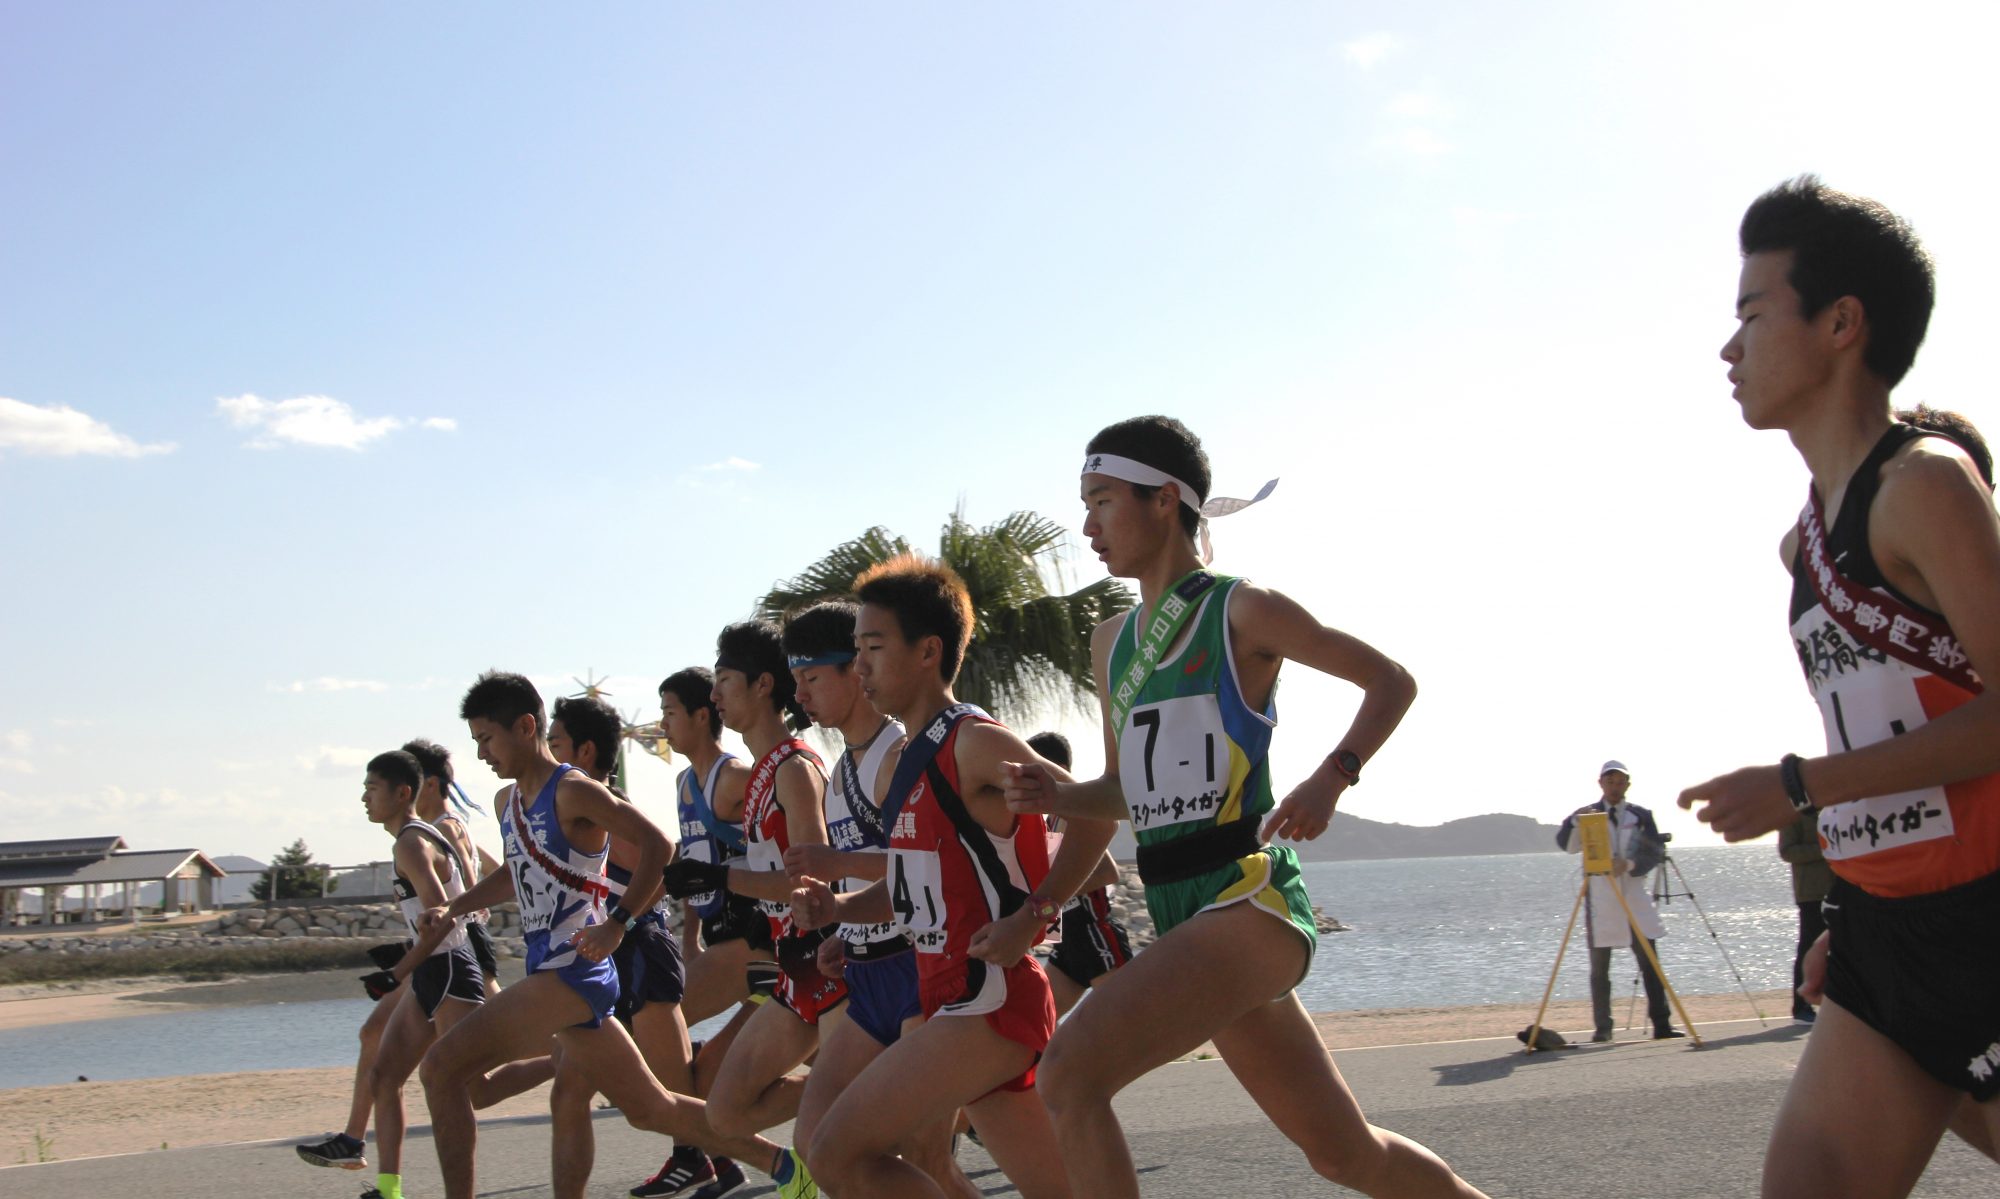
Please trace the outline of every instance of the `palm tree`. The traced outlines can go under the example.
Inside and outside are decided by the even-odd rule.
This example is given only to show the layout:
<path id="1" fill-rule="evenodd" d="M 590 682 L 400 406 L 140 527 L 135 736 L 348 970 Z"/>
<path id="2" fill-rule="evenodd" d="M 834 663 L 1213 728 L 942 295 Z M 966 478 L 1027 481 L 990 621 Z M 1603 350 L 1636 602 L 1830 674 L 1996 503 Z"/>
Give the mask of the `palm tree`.
<path id="1" fill-rule="evenodd" d="M 997 714 L 1006 709 L 1021 717 L 1044 705 L 1085 704 L 1095 696 L 1089 635 L 1097 624 L 1134 606 L 1133 593 L 1115 579 L 1103 579 L 1066 594 L 1051 592 L 1050 575 L 1062 586 L 1062 570 L 1057 554 L 1066 537 L 1059 524 L 1032 512 L 1018 512 L 982 529 L 969 524 L 961 506 L 944 524 L 937 555 L 965 580 L 975 611 L 975 627 L 954 691 L 957 696 Z M 911 549 L 907 541 L 878 526 L 838 546 L 796 576 L 775 585 L 757 602 L 758 616 L 779 621 L 820 601 L 851 596 L 853 580 L 866 568 Z"/>

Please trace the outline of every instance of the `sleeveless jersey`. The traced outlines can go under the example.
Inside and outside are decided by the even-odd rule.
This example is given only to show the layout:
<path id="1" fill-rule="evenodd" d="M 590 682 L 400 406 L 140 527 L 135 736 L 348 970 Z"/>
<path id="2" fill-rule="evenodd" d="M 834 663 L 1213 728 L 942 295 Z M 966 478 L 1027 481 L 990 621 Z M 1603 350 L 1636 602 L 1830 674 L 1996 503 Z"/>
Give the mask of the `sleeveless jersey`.
<path id="1" fill-rule="evenodd" d="M 754 765 L 746 790 L 743 830 L 747 850 L 745 864 L 750 869 L 762 871 L 784 871 L 783 856 L 790 844 L 786 814 L 776 798 L 776 784 L 779 767 L 793 755 L 802 757 L 825 778 L 824 765 L 814 751 L 801 739 L 791 738 L 778 744 Z M 770 922 L 774 942 L 789 933 L 791 926 L 790 903 L 758 899 L 757 906 Z"/>
<path id="2" fill-rule="evenodd" d="M 1818 818 L 1820 842 L 1829 866 L 1841 877 L 1875 895 L 1897 897 L 1942 891 L 2000 870 L 2000 773 L 1944 786 L 1858 800 L 1821 809 Z M 1832 619 L 1818 597 L 1802 554 L 1794 556 L 1790 612 L 1792 636 L 1809 689 L 1822 713 L 1829 753 L 1844 752 L 1909 732 L 1971 700 L 1973 694 L 1954 683 L 1856 641 Z M 1929 611 L 1893 589 L 1881 572 L 1868 544 L 1868 515 L 1880 485 L 1881 467 L 1901 448 L 1927 432 L 1898 423 L 1884 435 L 1850 479 L 1840 508 L 1825 533 L 1826 550 L 1848 580 L 1923 612 Z M 1886 620 L 1863 597 L 1851 614 L 1858 621 Z M 1950 633 L 1941 614 L 1934 614 L 1936 632 Z"/>
<path id="3" fill-rule="evenodd" d="M 922 775 L 913 782 L 898 809 L 892 795 L 889 806 L 898 811 L 890 839 L 889 889 L 897 921 L 911 933 L 918 951 L 919 987 L 930 992 L 942 983 L 957 986 L 955 976 L 964 975 L 963 994 L 970 998 L 987 994 L 987 975 L 1002 972 L 966 955 L 972 936 L 987 924 L 1017 910 L 1050 869 L 1047 827 L 1040 815 L 1017 815 L 1011 834 L 995 836 L 973 818 L 961 796 L 955 752 L 956 738 L 969 721 L 997 723 L 972 711 L 955 720 Z M 973 1015 L 979 1008 L 961 1009 Z"/>
<path id="4" fill-rule="evenodd" d="M 1259 713 L 1247 706 L 1238 686 L 1228 626 L 1228 600 L 1241 580 L 1219 575 L 1182 633 L 1140 689 L 1118 734 L 1119 774 L 1136 838 L 1140 845 L 1158 844 L 1243 818 L 1258 818 L 1273 808 L 1267 756 L 1275 720 L 1274 705 Z M 1139 649 L 1138 608 L 1129 611 L 1112 649 L 1108 678 L 1119 679 L 1129 673 Z"/>
<path id="5" fill-rule="evenodd" d="M 458 817 L 446 812 L 433 826 L 439 832 L 445 834 L 446 847 L 467 886 L 479 880 L 476 868 L 476 850 L 473 860 L 468 860 L 458 849 L 461 838 L 467 846 L 474 844 L 463 821 Z M 484 924 L 488 921 L 488 911 L 482 910 L 464 917 L 466 922 Z M 456 826 L 456 834 L 449 826 Z"/>
<path id="6" fill-rule="evenodd" d="M 840 754 L 826 799 L 826 816 L 830 844 L 844 852 L 860 850 L 887 850 L 889 843 L 881 812 L 874 799 L 884 762 L 903 738 L 905 730 L 899 721 L 890 718 L 869 744 L 858 764 L 852 751 Z M 908 941 L 894 921 L 877 924 L 839 924 L 836 934 L 852 945 L 886 952 Z M 855 888 L 851 880 L 841 879 L 832 888 L 843 893 Z"/>
<path id="7" fill-rule="evenodd" d="M 457 851 L 436 827 L 420 819 L 413 818 L 404 825 L 402 832 L 414 831 L 441 850 L 446 860 L 448 871 L 443 881 L 445 902 L 449 903 L 465 891 L 466 886 Z M 422 902 L 408 878 L 398 872 L 393 881 L 393 890 L 413 941 L 419 936 L 419 922 L 424 910 Z M 453 928 L 432 951 L 431 957 L 468 945 L 468 939 L 465 926 L 469 916 L 454 921 Z"/>
<path id="8" fill-rule="evenodd" d="M 711 799 L 724 763 L 735 760 L 735 754 L 722 753 L 712 766 L 705 781 L 697 782 L 692 766 L 679 774 L 677 789 L 678 815 L 681 834 L 677 852 L 691 860 L 712 864 L 726 864 L 744 856 L 745 845 L 742 826 L 719 819 L 714 812 Z M 726 901 L 723 891 L 711 891 L 692 897 L 686 902 L 698 918 L 712 919 L 723 910 Z"/>
<path id="9" fill-rule="evenodd" d="M 512 791 L 501 822 L 507 866 L 513 874 L 526 951 L 527 972 L 560 969 L 576 959 L 570 940 L 581 929 L 603 922 L 608 889 L 602 877 L 609 848 L 590 855 L 577 850 L 566 841 L 556 812 L 556 795 L 560 781 L 573 767 L 560 764 L 531 804 L 524 806 L 518 785 Z"/>

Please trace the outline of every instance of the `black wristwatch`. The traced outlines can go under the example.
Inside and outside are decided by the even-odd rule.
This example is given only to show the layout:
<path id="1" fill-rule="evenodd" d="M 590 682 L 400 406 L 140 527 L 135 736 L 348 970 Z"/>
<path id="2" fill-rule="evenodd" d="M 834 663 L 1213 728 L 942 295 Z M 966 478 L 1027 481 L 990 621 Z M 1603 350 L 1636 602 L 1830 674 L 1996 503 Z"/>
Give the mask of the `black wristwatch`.
<path id="1" fill-rule="evenodd" d="M 611 922 L 621 925 L 625 931 L 630 932 L 640 919 L 625 909 L 621 903 L 611 907 L 608 914 Z"/>
<path id="2" fill-rule="evenodd" d="M 1339 772 L 1345 776 L 1350 787 L 1359 784 L 1362 759 L 1351 750 L 1341 749 L 1334 752 L 1327 757 Z"/>
<path id="3" fill-rule="evenodd" d="M 1781 782 L 1788 798 L 1795 810 L 1801 814 L 1816 812 L 1818 807 L 1806 789 L 1802 775 L 1802 759 L 1797 754 L 1787 754 L 1781 759 L 1780 768 Z"/>

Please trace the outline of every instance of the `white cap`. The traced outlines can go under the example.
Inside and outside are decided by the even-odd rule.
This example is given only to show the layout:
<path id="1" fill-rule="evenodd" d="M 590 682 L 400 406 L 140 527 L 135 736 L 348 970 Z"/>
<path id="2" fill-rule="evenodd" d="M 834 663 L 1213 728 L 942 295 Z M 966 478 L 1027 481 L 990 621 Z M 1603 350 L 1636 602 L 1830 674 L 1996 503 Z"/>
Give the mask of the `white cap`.
<path id="1" fill-rule="evenodd" d="M 1623 763 L 1617 760 L 1607 760 L 1600 769 L 1600 778 L 1613 771 L 1626 775 L 1629 779 L 1632 773 Z"/>

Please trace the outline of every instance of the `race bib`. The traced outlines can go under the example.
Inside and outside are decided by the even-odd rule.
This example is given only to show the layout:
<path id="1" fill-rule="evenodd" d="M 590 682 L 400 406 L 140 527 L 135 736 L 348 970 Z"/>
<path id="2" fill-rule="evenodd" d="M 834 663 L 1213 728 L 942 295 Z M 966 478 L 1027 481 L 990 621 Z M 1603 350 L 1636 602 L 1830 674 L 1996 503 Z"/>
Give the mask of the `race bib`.
<path id="1" fill-rule="evenodd" d="M 892 852 L 889 880 L 892 907 L 899 923 L 913 934 L 919 948 L 929 952 L 940 952 L 944 946 L 946 918 L 939 857 L 935 852 L 898 849 Z"/>
<path id="2" fill-rule="evenodd" d="M 1135 831 L 1191 822 L 1213 822 L 1225 803 L 1230 771 L 1230 749 L 1217 698 L 1213 693 L 1175 698 L 1133 709 L 1119 744 L 1120 779 Z"/>
<path id="3" fill-rule="evenodd" d="M 689 860 L 712 865 L 716 860 L 711 842 L 704 836 L 691 836 L 679 846 L 679 854 Z M 720 893 L 712 891 L 690 897 L 685 902 L 699 912 L 709 909 L 720 899 Z M 665 903 L 664 896 L 661 902 Z"/>

